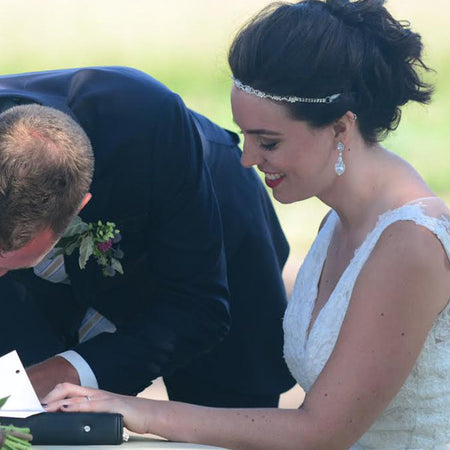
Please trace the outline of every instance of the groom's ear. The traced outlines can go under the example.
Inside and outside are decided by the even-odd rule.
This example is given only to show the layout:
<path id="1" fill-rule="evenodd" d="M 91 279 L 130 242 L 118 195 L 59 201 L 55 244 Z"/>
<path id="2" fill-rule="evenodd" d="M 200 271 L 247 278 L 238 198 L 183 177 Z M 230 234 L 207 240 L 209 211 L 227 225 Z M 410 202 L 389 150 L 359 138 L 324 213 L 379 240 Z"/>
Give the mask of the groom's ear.
<path id="1" fill-rule="evenodd" d="M 92 198 L 92 194 L 88 192 L 83 199 L 79 208 L 78 213 L 82 210 L 91 199 Z"/>

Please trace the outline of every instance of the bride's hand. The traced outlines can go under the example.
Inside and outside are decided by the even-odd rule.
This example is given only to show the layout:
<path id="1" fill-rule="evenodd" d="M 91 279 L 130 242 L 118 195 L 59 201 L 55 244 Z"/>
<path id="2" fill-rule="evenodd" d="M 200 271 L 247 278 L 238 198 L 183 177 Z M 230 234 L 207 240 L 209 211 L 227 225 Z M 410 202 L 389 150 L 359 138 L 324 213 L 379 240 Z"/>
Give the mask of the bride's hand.
<path id="1" fill-rule="evenodd" d="M 140 410 L 144 402 L 148 404 L 149 400 L 117 394 L 106 391 L 74 385 L 69 383 L 62 383 L 57 385 L 48 395 L 43 398 L 42 402 L 47 412 L 63 411 L 64 412 L 100 412 L 119 413 L 123 415 L 124 419 L 124 425 L 131 431 L 138 433 L 147 433 L 145 415 Z"/>

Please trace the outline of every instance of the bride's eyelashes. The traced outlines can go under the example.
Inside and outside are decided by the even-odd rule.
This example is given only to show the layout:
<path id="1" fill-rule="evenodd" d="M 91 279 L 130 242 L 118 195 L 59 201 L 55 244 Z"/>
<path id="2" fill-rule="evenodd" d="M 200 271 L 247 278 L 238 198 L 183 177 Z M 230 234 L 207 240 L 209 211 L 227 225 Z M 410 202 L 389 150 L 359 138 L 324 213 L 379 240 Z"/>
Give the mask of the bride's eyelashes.
<path id="1" fill-rule="evenodd" d="M 269 140 L 269 139 L 259 137 L 258 140 L 258 146 L 264 150 L 267 151 L 275 150 L 278 145 L 280 141 Z M 240 129 L 239 128 L 238 132 L 243 138 L 244 140 L 249 138 L 245 138 L 244 132 Z"/>
<path id="2" fill-rule="evenodd" d="M 279 143 L 279 141 L 274 141 L 270 140 L 260 139 L 259 142 L 259 146 L 264 150 L 268 151 L 275 150 Z"/>

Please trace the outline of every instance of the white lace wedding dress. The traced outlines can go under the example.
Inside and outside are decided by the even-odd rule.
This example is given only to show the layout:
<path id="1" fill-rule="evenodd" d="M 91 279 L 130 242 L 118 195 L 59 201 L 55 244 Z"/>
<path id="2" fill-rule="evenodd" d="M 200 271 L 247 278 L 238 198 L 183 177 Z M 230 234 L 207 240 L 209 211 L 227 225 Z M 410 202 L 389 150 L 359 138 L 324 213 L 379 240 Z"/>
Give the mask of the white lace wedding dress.
<path id="1" fill-rule="evenodd" d="M 380 216 L 376 225 L 356 252 L 329 299 L 319 314 L 307 337 L 308 328 L 317 294 L 317 286 L 338 215 L 333 211 L 320 231 L 300 270 L 284 319 L 285 343 L 284 347 L 285 359 L 294 377 L 307 393 L 324 367 L 335 345 L 350 299 L 355 281 L 384 229 L 394 222 L 402 220 L 412 221 L 431 230 L 441 242 L 450 260 L 450 217 L 444 202 L 439 199 L 431 197 L 414 201 Z M 439 450 L 450 450 L 450 302 L 435 321 L 427 338 L 418 360 L 402 388 L 380 417 L 352 448 L 352 450 L 376 449 L 381 450 L 409 449 L 420 450 L 430 449 Z"/>

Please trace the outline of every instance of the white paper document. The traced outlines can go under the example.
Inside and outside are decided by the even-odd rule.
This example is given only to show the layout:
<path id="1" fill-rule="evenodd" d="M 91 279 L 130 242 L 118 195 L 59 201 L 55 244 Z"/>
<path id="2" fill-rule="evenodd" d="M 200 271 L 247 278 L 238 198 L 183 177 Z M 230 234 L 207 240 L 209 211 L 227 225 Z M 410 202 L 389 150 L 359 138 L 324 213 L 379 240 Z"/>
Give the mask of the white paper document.
<path id="1" fill-rule="evenodd" d="M 45 411 L 42 407 L 25 370 L 16 351 L 13 351 L 1 357 L 0 358 L 0 399 L 9 396 L 8 400 L 0 410 L 0 416 L 24 418 Z"/>

